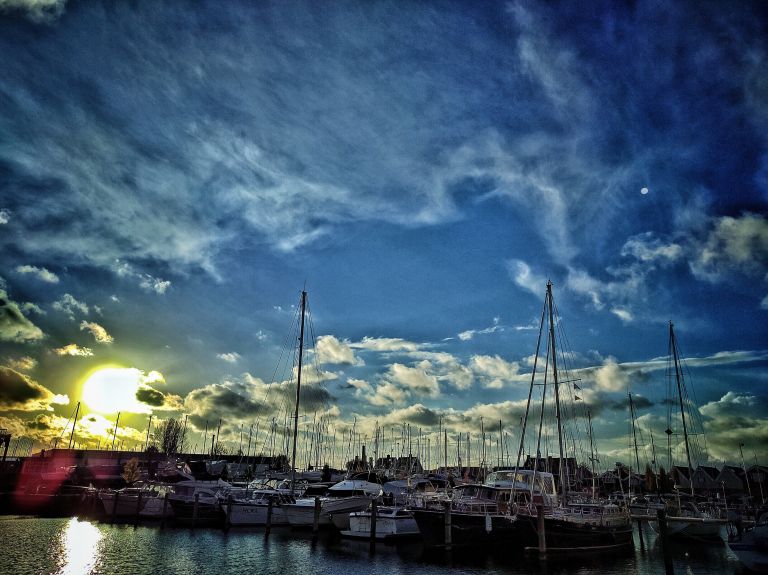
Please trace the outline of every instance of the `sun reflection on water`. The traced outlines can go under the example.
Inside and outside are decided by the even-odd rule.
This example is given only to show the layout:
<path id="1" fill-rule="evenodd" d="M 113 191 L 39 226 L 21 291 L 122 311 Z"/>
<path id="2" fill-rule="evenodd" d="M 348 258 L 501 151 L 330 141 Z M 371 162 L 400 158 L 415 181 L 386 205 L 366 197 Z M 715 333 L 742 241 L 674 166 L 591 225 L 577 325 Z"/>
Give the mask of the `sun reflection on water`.
<path id="1" fill-rule="evenodd" d="M 98 544 L 102 537 L 100 530 L 94 525 L 87 521 L 81 521 L 73 517 L 66 525 L 60 536 L 60 547 L 63 558 L 63 564 L 57 573 L 61 575 L 80 575 L 88 573 L 94 568 L 98 555 Z"/>

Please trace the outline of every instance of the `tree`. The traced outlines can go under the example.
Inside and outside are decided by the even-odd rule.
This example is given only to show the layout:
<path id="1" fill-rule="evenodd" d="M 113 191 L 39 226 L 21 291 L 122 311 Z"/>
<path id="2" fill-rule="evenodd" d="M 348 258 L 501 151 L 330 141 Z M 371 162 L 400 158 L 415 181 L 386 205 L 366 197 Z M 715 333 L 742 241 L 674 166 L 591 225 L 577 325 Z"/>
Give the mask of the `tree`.
<path id="1" fill-rule="evenodd" d="M 645 490 L 648 492 L 653 492 L 657 491 L 656 477 L 649 464 L 646 464 L 645 477 Z"/>
<path id="2" fill-rule="evenodd" d="M 659 468 L 658 481 L 658 489 L 663 493 L 668 493 L 671 489 L 669 477 L 666 472 L 663 466 Z"/>
<path id="3" fill-rule="evenodd" d="M 141 477 L 141 473 L 139 467 L 138 458 L 132 458 L 126 462 L 122 475 L 121 475 L 125 482 L 130 485 L 138 481 Z"/>
<path id="4" fill-rule="evenodd" d="M 184 431 L 182 423 L 178 420 L 174 418 L 169 418 L 158 425 L 156 429 L 157 436 L 160 436 L 160 450 L 166 454 L 171 455 L 182 451 L 184 442 Z"/>

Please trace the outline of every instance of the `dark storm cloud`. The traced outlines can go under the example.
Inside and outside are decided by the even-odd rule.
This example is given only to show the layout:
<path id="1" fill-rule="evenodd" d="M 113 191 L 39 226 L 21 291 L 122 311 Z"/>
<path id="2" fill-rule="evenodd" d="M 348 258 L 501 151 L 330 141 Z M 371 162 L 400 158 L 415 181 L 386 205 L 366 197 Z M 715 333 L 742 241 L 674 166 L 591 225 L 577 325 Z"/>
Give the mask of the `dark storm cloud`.
<path id="1" fill-rule="evenodd" d="M 158 407 L 164 404 L 165 396 L 166 395 L 159 391 L 149 387 L 142 387 L 136 391 L 136 399 L 141 402 L 151 406 Z"/>
<path id="2" fill-rule="evenodd" d="M 230 421 L 251 421 L 272 415 L 278 417 L 294 410 L 296 387 L 294 382 L 274 383 L 270 385 L 245 373 L 242 379 L 232 380 L 217 384 L 211 384 L 190 392 L 184 400 L 184 409 L 190 413 L 190 422 L 199 430 L 203 429 L 207 420 L 211 424 L 219 418 Z M 327 408 L 333 398 L 326 389 L 318 385 L 305 385 L 301 389 L 300 413 L 312 414 Z"/>
<path id="3" fill-rule="evenodd" d="M 0 366 L 0 408 L 7 410 L 36 411 L 49 409 L 52 403 L 65 404 L 69 402 L 68 397 L 55 395 L 49 390 L 27 376 L 7 367 Z"/>
<path id="4" fill-rule="evenodd" d="M 43 332 L 28 319 L 23 314 L 20 310 L 18 304 L 10 300 L 6 289 L 6 285 L 4 279 L 0 277 L 0 341 L 23 342 L 42 339 L 44 336 Z"/>

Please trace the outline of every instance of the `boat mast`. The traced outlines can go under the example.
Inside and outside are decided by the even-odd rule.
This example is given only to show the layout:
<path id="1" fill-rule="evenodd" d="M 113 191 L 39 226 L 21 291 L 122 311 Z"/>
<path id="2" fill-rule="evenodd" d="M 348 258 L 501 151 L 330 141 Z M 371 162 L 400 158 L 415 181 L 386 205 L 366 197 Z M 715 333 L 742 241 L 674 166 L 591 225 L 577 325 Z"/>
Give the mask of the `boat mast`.
<path id="1" fill-rule="evenodd" d="M 552 283 L 548 280 L 547 287 L 547 293 L 548 307 L 552 360 L 555 396 L 556 417 L 558 426 L 559 460 L 559 471 L 561 487 L 561 492 L 565 500 L 567 493 L 567 488 L 564 473 L 564 468 L 565 462 L 564 457 L 562 427 L 562 423 L 559 394 L 559 387 L 556 356 L 555 335 L 553 313 Z"/>
<path id="2" fill-rule="evenodd" d="M 590 449 L 590 456 L 592 479 L 592 498 L 595 499 L 596 495 L 596 486 L 595 467 L 595 463 L 596 459 L 595 455 L 593 439 L 593 430 L 591 416 L 591 411 L 587 409 L 588 423 L 589 427 Z"/>
<path id="3" fill-rule="evenodd" d="M 693 477 L 693 472 L 691 460 L 689 442 L 686 423 L 681 383 L 682 377 L 676 340 L 673 328 L 673 324 L 670 320 L 669 327 L 671 354 L 673 358 L 675 370 L 675 374 L 678 393 L 684 437 L 689 474 L 689 480 L 691 495 L 694 496 Z"/>
<path id="4" fill-rule="evenodd" d="M 114 447 L 116 436 L 116 434 L 118 427 L 120 416 L 120 412 L 118 412 L 117 418 L 114 431 L 113 434 L 113 438 L 111 446 L 111 450 L 114 451 Z"/>
<path id="5" fill-rule="evenodd" d="M 640 468 L 638 450 L 637 438 L 635 422 L 636 414 L 633 401 L 631 394 L 632 393 L 628 393 L 630 408 L 631 421 L 634 443 L 634 448 L 636 460 L 636 472 L 640 474 Z M 631 486 L 632 485 L 628 485 L 628 491 Z"/>
<path id="6" fill-rule="evenodd" d="M 297 382 L 294 421 L 292 458 L 292 470 L 290 495 L 293 497 L 295 488 L 296 470 L 296 460 L 297 438 L 299 410 L 300 389 L 302 370 L 305 319 L 306 299 L 307 293 L 302 289 L 301 296 L 300 327 L 299 346 Z"/>
<path id="7" fill-rule="evenodd" d="M 77 421 L 78 413 L 79 415 L 80 402 L 78 402 L 76 408 L 76 410 L 73 421 L 73 428 L 71 432 L 68 446 L 68 450 L 72 448 L 73 439 L 75 431 Z"/>

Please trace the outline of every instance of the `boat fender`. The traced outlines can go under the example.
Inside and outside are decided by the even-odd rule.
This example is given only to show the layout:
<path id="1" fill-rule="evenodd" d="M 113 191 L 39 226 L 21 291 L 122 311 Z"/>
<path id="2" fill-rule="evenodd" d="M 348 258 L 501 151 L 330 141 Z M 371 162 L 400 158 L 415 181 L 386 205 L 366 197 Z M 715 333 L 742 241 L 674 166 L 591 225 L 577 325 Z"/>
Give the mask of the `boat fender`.
<path id="1" fill-rule="evenodd" d="M 486 513 L 485 518 L 485 528 L 486 532 L 490 533 L 492 530 L 492 517 Z"/>

